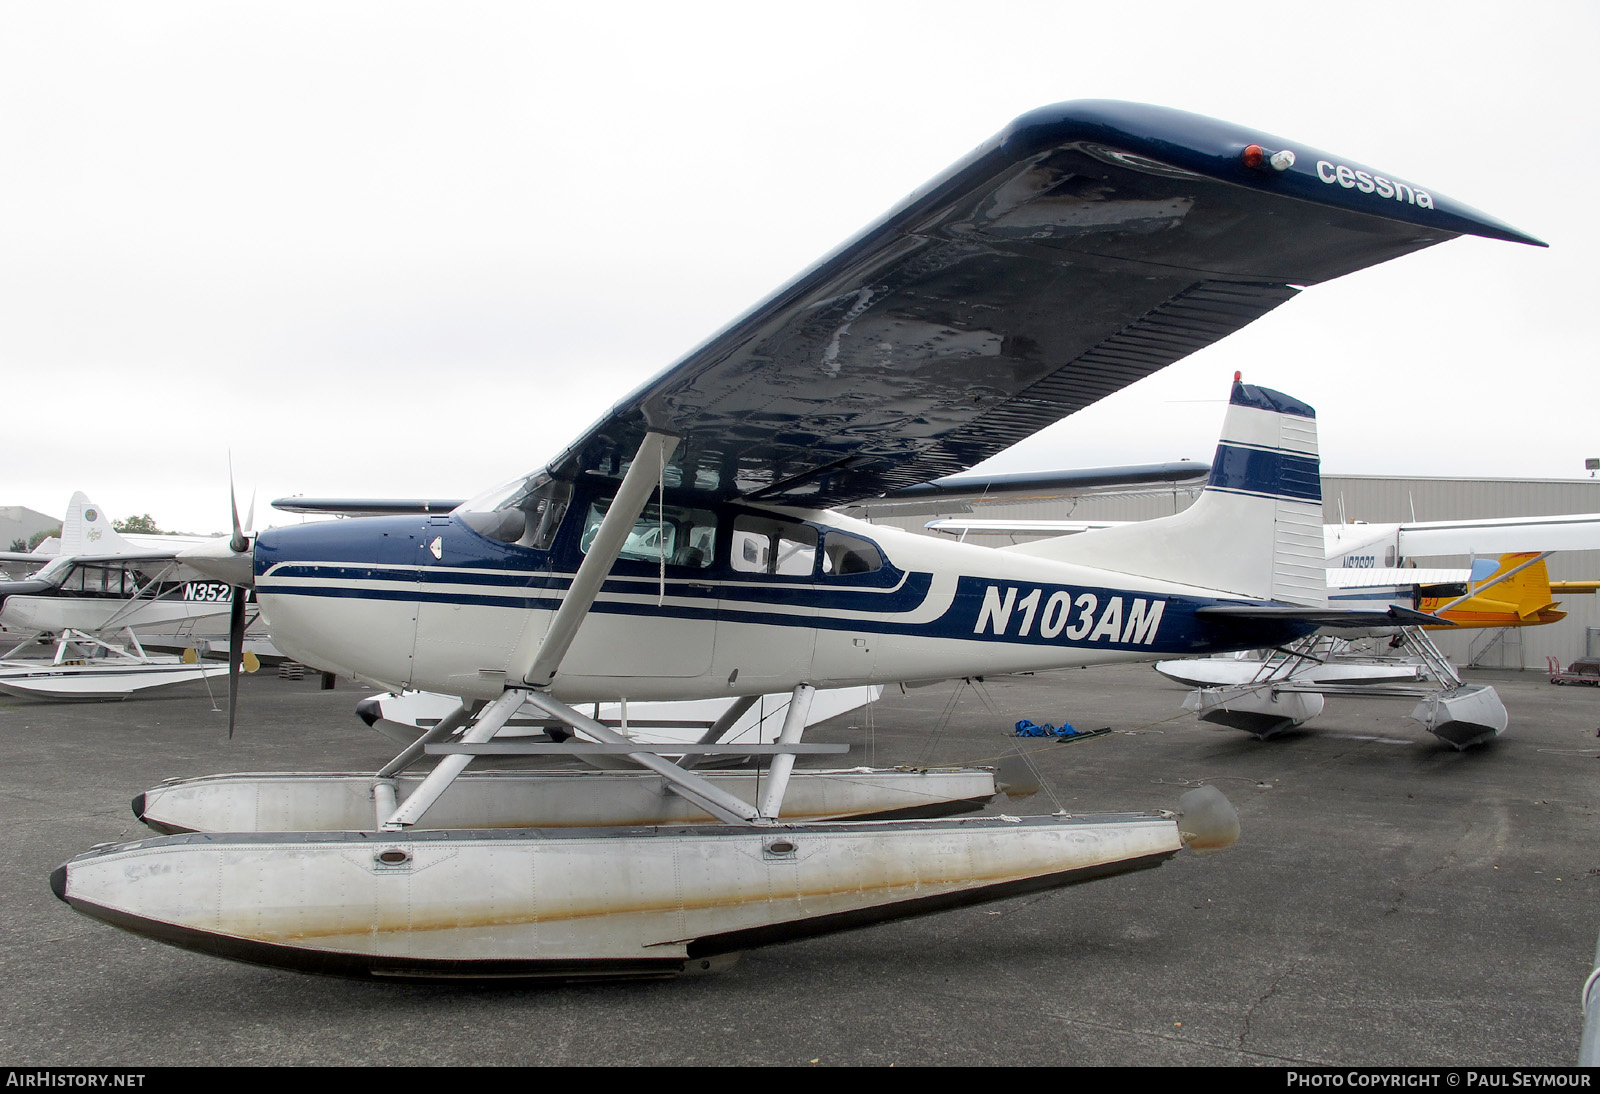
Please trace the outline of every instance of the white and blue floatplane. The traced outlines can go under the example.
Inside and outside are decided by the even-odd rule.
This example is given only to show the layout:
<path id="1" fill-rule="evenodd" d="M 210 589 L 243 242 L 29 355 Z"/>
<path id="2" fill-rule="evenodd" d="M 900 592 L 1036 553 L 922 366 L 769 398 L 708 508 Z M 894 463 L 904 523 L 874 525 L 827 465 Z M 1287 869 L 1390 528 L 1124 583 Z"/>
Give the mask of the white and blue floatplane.
<path id="1" fill-rule="evenodd" d="M 890 530 L 840 515 L 835 508 L 946 477 L 1245 325 L 1314 284 L 1464 234 L 1538 242 L 1412 183 L 1386 198 L 1342 181 L 1369 172 L 1345 158 L 1191 114 L 1123 103 L 1080 101 L 1027 114 L 862 234 L 627 397 L 544 468 L 452 511 L 306 524 L 235 537 L 184 556 L 222 582 L 253 589 L 277 647 L 300 662 L 383 686 L 455 696 L 451 711 L 361 787 L 371 821 L 359 830 L 319 831 L 316 802 L 351 794 L 345 778 L 308 774 L 299 830 L 172 834 L 93 850 L 56 870 L 54 891 L 77 910 L 148 936 L 214 954 L 305 970 L 383 977 L 654 975 L 704 970 L 749 947 L 1146 869 L 1190 846 L 1227 843 L 1237 825 L 1214 790 L 1170 813 L 869 820 L 903 799 L 873 773 L 794 771 L 813 691 L 1163 658 L 1278 645 L 1327 626 L 1394 625 L 1396 612 L 1339 612 L 1326 604 L 1314 412 L 1290 396 L 1236 382 L 1209 485 L 1189 510 L 1140 525 L 998 550 Z M 695 745 L 642 745 L 579 709 L 597 702 L 685 700 L 789 694 L 789 715 L 755 793 L 738 793 L 693 765 Z M 527 775 L 516 828 L 495 828 L 488 777 L 463 772 L 476 755 L 559 751 L 627 759 L 652 794 L 680 799 L 700 823 L 636 823 L 637 793 L 596 789 L 578 829 L 553 776 Z M 836 820 L 789 819 L 811 780 L 854 784 Z M 511 716 L 531 705 L 572 735 L 565 743 L 496 739 Z M 416 780 L 399 776 L 427 755 L 438 763 Z"/>

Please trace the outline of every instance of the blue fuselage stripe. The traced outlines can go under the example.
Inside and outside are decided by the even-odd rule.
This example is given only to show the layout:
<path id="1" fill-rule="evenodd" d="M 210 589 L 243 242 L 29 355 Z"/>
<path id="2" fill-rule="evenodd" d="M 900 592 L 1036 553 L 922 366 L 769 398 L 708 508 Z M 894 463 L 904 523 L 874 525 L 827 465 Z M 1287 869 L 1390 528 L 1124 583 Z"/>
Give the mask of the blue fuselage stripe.
<path id="1" fill-rule="evenodd" d="M 932 574 L 912 572 L 898 590 L 884 591 L 675 587 L 669 582 L 664 603 L 654 602 L 655 584 L 636 580 L 610 580 L 590 610 L 598 614 L 681 620 L 715 620 L 737 624 L 1032 645 L 1169 652 L 1197 651 L 1217 646 L 1220 626 L 1234 633 L 1244 625 L 1203 620 L 1194 613 L 1203 606 L 1241 601 L 1151 594 L 1122 589 L 1009 582 L 972 576 L 959 577 L 951 602 L 938 616 L 913 622 L 908 618 L 924 607 L 932 587 Z M 400 577 L 405 583 L 376 588 L 342 583 L 351 580 L 394 580 L 401 570 L 301 564 L 282 567 L 277 573 L 340 583 L 278 584 L 269 578 L 262 583 L 261 595 L 555 610 L 560 605 L 560 588 L 571 581 L 568 575 L 529 575 L 528 583 L 544 586 L 521 594 L 505 587 L 471 593 L 441 587 L 451 571 L 432 569 L 439 581 L 419 582 Z M 1250 644 L 1284 640 L 1314 628 L 1298 624 L 1273 624 Z M 648 592 L 653 595 L 640 602 L 615 598 Z M 724 591 L 745 594 L 736 598 L 721 595 Z M 769 610 L 777 605 L 798 611 Z"/>

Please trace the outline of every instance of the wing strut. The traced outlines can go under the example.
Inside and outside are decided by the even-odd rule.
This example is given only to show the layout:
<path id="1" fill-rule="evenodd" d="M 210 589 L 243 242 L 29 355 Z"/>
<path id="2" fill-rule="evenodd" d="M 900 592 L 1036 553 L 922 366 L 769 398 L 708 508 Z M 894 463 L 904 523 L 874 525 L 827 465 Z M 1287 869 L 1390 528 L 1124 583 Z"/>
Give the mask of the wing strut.
<path id="1" fill-rule="evenodd" d="M 645 435 L 559 609 L 555 614 L 533 661 L 522 675 L 523 682 L 536 688 L 548 687 L 619 554 L 679 442 L 679 437 L 652 432 Z"/>
<path id="2" fill-rule="evenodd" d="M 524 701 L 604 744 L 632 744 L 627 738 L 545 693 L 643 510 L 679 440 L 674 436 L 652 432 L 646 434 L 535 656 L 521 675 L 522 686 L 511 686 L 484 709 L 461 737 L 462 745 L 482 744 L 491 739 Z M 763 813 L 700 777 L 651 752 L 629 753 L 629 759 L 665 778 L 674 790 L 727 823 L 763 823 Z M 455 753 L 445 756 L 412 795 L 380 827 L 394 832 L 414 824 L 470 762 L 471 754 Z M 804 708 L 798 725 L 804 726 Z"/>

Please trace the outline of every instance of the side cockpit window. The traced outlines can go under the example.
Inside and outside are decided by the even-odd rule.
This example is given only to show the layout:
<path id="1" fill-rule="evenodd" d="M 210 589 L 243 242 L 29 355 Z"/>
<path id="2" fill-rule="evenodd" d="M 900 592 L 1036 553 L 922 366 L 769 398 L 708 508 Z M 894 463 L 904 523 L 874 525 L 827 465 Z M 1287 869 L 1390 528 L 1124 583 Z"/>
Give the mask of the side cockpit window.
<path id="1" fill-rule="evenodd" d="M 79 564 L 73 567 L 59 587 L 64 591 L 90 596 L 111 597 L 132 596 L 140 590 L 140 583 L 125 565 L 112 564 Z"/>
<path id="2" fill-rule="evenodd" d="M 619 554 L 618 558 L 700 569 L 709 567 L 713 562 L 716 537 L 716 518 L 713 511 L 689 507 L 650 505 L 636 520 Z M 603 498 L 591 502 L 580 538 L 580 549 L 587 554 L 613 499 Z"/>
<path id="3" fill-rule="evenodd" d="M 773 518 L 744 514 L 735 519 L 733 532 L 731 566 L 737 572 L 795 576 L 809 576 L 814 572 L 818 540 L 817 529 L 804 524 Z"/>
<path id="4" fill-rule="evenodd" d="M 870 573 L 880 570 L 884 564 L 883 556 L 875 545 L 858 537 L 835 531 L 828 531 L 824 539 L 822 563 L 823 574 L 833 576 L 845 576 Z"/>

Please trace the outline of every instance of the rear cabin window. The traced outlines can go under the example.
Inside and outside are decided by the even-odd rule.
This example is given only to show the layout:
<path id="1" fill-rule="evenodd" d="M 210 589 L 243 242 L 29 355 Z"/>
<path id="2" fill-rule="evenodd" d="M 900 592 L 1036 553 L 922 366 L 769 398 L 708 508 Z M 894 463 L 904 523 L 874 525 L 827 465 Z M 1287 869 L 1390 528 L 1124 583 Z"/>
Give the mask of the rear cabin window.
<path id="1" fill-rule="evenodd" d="M 823 574 L 834 576 L 845 576 L 875 572 L 883 567 L 883 558 L 877 547 L 871 543 L 858 537 L 830 530 L 824 538 L 822 563 Z"/>
<path id="2" fill-rule="evenodd" d="M 716 517 L 712 511 L 687 507 L 654 505 L 648 507 L 636 520 L 619 554 L 618 558 L 656 563 L 664 559 L 667 565 L 700 568 L 709 567 L 713 561 L 716 537 Z M 580 549 L 587 554 L 613 499 L 595 499 L 589 508 L 580 541 Z"/>
<path id="3" fill-rule="evenodd" d="M 731 566 L 737 572 L 809 577 L 815 571 L 818 537 L 816 529 L 801 523 L 746 514 L 736 517 L 733 528 Z"/>

